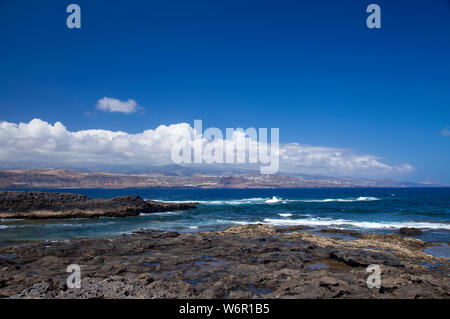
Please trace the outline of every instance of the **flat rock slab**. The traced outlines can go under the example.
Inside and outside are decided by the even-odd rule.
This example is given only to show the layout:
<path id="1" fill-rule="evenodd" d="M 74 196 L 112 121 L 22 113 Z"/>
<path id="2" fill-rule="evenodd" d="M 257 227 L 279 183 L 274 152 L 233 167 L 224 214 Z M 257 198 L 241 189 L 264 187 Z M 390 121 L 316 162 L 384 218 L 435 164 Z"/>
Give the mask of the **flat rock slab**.
<path id="1" fill-rule="evenodd" d="M 368 237 L 354 242 L 354 247 L 342 247 L 346 242 L 300 232 L 288 234 L 281 229 L 265 225 L 230 226 L 226 231 L 202 233 L 185 233 L 154 231 L 141 231 L 135 234 L 113 238 L 93 239 L 78 239 L 65 242 L 24 244 L 19 246 L 0 249 L 0 295 L 6 298 L 427 298 L 450 298 L 450 285 L 448 273 L 448 261 L 442 260 L 438 261 L 445 269 L 433 269 L 420 265 L 420 255 L 406 254 L 402 249 L 420 251 L 421 247 L 396 235 L 387 235 L 385 244 L 396 250 L 389 254 L 380 243 L 384 242 L 382 237 Z M 67 275 L 66 267 L 74 263 L 81 267 L 81 289 L 69 289 L 66 284 Z M 381 267 L 381 288 L 368 289 L 366 282 L 369 275 L 365 267 L 375 263 Z M 369 242 L 380 250 L 362 249 Z"/>

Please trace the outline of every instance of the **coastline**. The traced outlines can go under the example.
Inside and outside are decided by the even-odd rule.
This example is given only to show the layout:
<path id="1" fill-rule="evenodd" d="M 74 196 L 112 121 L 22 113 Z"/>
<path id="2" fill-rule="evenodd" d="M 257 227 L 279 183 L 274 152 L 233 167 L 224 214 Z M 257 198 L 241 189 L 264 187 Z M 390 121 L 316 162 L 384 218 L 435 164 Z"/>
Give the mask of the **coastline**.
<path id="1" fill-rule="evenodd" d="M 345 240 L 312 234 L 304 231 L 304 227 L 292 227 L 284 228 L 258 224 L 229 227 L 217 232 L 183 233 L 148 230 L 113 238 L 87 239 L 76 239 L 60 242 L 27 243 L 0 248 L 0 296 L 4 298 L 225 298 L 233 299 L 250 298 L 450 298 L 450 264 L 448 258 L 434 257 L 422 251 L 431 244 L 418 239 L 396 235 L 365 234 L 352 232 L 353 240 Z M 81 265 L 81 289 L 68 289 L 66 282 L 67 274 L 66 267 L 72 264 Z M 365 269 L 372 264 L 381 266 L 381 288 L 368 289 L 366 282 L 369 275 Z"/>
<path id="2" fill-rule="evenodd" d="M 181 166 L 163 166 L 150 172 L 134 173 L 86 172 L 77 170 L 48 168 L 44 169 L 22 169 L 0 170 L 0 188 L 5 189 L 42 189 L 46 188 L 71 189 L 81 188 L 90 189 L 100 188 L 107 189 L 154 188 L 235 189 L 277 189 L 284 188 L 288 189 L 303 188 L 379 188 L 392 187 L 396 188 L 421 187 L 429 188 L 440 187 L 450 187 L 449 184 L 422 182 L 404 182 L 389 180 L 377 180 L 340 178 L 327 176 L 302 174 L 298 176 L 286 174 L 280 174 L 268 175 L 253 171 L 230 172 L 222 171 L 211 172 L 200 170 L 191 169 Z"/>

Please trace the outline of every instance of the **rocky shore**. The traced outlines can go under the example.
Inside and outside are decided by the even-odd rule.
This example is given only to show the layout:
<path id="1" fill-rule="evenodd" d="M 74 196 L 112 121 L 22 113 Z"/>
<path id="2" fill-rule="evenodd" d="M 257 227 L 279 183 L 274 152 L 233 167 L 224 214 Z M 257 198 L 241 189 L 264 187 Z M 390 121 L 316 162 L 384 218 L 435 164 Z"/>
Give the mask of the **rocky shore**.
<path id="1" fill-rule="evenodd" d="M 77 218 L 117 217 L 134 216 L 144 213 L 164 212 L 182 210 L 187 210 L 196 208 L 196 203 L 167 203 L 152 201 L 146 201 L 138 196 L 124 196 L 111 199 L 104 199 L 100 198 L 92 199 L 86 196 L 78 194 L 25 191 L 0 191 L 0 218 L 5 219 L 19 218 L 22 219 L 48 219 Z"/>
<path id="2" fill-rule="evenodd" d="M 0 249 L 0 296 L 4 298 L 443 298 L 450 299 L 449 259 L 437 258 L 422 252 L 427 243 L 417 239 L 394 234 L 389 235 L 350 233 L 352 240 L 334 239 L 331 235 L 341 230 L 329 231 L 320 236 L 305 232 L 302 227 L 280 228 L 264 225 L 247 225 L 243 226 L 233 226 L 219 232 L 185 233 L 154 231 L 141 231 L 134 234 L 114 238 L 94 239 L 79 239 L 63 242 L 52 242 L 30 243 Z M 66 286 L 67 275 L 66 267 L 74 263 L 81 267 L 81 289 L 71 289 Z M 372 263 L 381 267 L 381 287 L 369 289 L 366 283 L 369 274 L 366 269 Z"/>

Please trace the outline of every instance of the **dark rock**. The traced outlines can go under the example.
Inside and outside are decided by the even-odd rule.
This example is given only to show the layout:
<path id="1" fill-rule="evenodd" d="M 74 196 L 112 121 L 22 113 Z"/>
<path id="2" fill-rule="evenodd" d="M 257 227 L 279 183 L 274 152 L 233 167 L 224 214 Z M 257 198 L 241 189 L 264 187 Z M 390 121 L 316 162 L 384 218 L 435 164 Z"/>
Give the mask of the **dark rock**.
<path id="1" fill-rule="evenodd" d="M 420 229 L 416 228 L 408 228 L 404 227 L 406 228 L 400 228 L 398 232 L 402 235 L 411 236 L 421 235 L 423 233 Z"/>
<path id="2" fill-rule="evenodd" d="M 0 218 L 48 219 L 49 218 L 55 219 L 64 218 L 95 218 L 104 216 L 111 217 L 137 216 L 141 213 L 149 213 L 192 209 L 196 208 L 196 203 L 167 203 L 152 201 L 146 201 L 138 196 L 123 196 L 110 199 L 103 199 L 101 198 L 91 199 L 86 196 L 78 194 L 22 191 L 0 191 Z"/>
<path id="3" fill-rule="evenodd" d="M 277 230 L 279 232 L 290 232 L 302 230 L 311 229 L 314 227 L 303 225 L 297 225 L 299 226 L 294 226 L 278 227 Z"/>
<path id="4" fill-rule="evenodd" d="M 236 226 L 219 233 L 166 233 L 159 231 L 145 231 L 130 235 L 111 238 L 89 239 L 77 239 L 53 245 L 46 243 L 30 243 L 18 245 L 14 250 L 18 257 L 13 260 L 25 267 L 21 269 L 6 266 L 0 269 L 0 296 L 14 298 L 240 298 L 416 298 L 437 298 L 448 299 L 450 295 L 450 282 L 447 274 L 449 263 L 439 259 L 443 270 L 433 270 L 419 266 L 413 254 L 407 258 L 359 248 L 347 248 L 336 245 L 330 246 L 329 238 L 324 238 L 329 245 L 320 245 L 320 236 L 310 237 L 316 243 L 293 238 L 293 245 L 283 245 L 284 239 L 290 233 L 278 233 L 268 226 Z M 65 283 L 67 276 L 66 269 L 69 264 L 78 264 L 81 268 L 81 289 L 69 289 Z M 371 264 L 381 265 L 381 289 L 368 289 L 366 282 L 369 275 L 365 268 Z M 383 240 L 403 239 L 396 246 L 415 239 L 396 236 L 384 237 L 371 242 L 370 237 L 363 239 L 374 244 Z M 6 255 L 12 252 L 11 248 L 0 248 L 0 255 Z M 321 263 L 327 267 L 304 267 L 312 263 Z M 406 246 L 420 252 L 420 247 Z M 263 244 L 260 238 L 267 239 Z M 399 246 L 401 251 L 405 246 Z"/>
<path id="5" fill-rule="evenodd" d="M 355 231 L 351 230 L 340 229 L 330 228 L 325 228 L 320 230 L 320 232 L 324 233 L 337 234 L 346 234 L 355 237 L 360 237 L 361 234 Z"/>

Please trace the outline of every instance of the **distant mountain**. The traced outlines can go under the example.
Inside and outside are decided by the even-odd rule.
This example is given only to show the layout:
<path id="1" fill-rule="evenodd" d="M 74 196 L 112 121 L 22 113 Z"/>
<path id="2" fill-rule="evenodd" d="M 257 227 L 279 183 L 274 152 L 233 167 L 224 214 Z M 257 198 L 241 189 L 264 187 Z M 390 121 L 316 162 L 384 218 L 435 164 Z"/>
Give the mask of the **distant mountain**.
<path id="1" fill-rule="evenodd" d="M 386 179 L 380 180 L 373 180 L 360 178 L 340 177 L 330 177 L 304 174 L 293 176 L 284 174 L 272 175 L 262 175 L 257 172 L 252 172 L 237 170 L 194 168 L 175 165 L 170 165 L 133 173 L 129 172 L 125 173 L 91 172 L 63 169 L 32 169 L 0 170 L 0 188 L 127 188 L 174 187 L 209 188 L 302 188 L 339 187 L 440 187 L 448 185 L 427 182 L 423 183 L 399 182 Z"/>
<path id="2" fill-rule="evenodd" d="M 192 176 L 193 174 L 216 175 L 233 175 L 259 171 L 259 169 L 252 170 L 247 168 L 241 168 L 235 167 L 231 168 L 224 165 L 222 166 L 218 164 L 213 166 L 206 166 L 199 164 L 194 164 L 180 165 L 174 164 L 158 166 L 145 167 L 135 166 L 137 167 L 129 166 L 105 164 L 103 166 L 87 168 L 79 167 L 70 167 L 52 168 L 52 170 L 69 170 L 89 173 L 102 172 L 121 174 L 141 175 L 144 174 L 160 174 L 168 176 Z M 38 170 L 47 170 L 47 168 L 39 168 Z M 8 169 L 8 171 L 14 171 L 14 169 Z M 20 167 L 15 170 L 22 170 Z"/>

